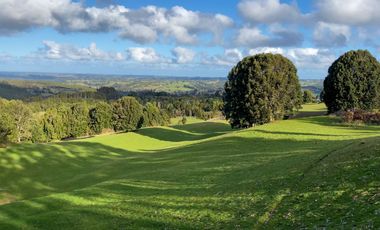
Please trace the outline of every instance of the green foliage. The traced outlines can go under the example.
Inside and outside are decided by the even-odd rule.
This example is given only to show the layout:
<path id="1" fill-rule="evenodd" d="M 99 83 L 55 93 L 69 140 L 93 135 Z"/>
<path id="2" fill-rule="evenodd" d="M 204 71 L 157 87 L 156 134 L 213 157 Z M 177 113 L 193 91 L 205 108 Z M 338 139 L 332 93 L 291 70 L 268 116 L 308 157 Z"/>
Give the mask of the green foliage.
<path id="1" fill-rule="evenodd" d="M 185 125 L 187 123 L 187 119 L 184 115 L 184 117 L 182 117 L 181 121 L 182 125 Z"/>
<path id="2" fill-rule="evenodd" d="M 111 87 L 99 87 L 101 88 L 97 89 L 97 93 L 101 95 L 103 97 L 108 100 L 112 100 L 117 99 L 120 97 L 120 94 L 115 88 Z"/>
<path id="3" fill-rule="evenodd" d="M 255 124 L 263 124 L 275 120 L 283 118 L 285 114 L 291 113 L 300 107 L 302 101 L 301 96 L 301 88 L 298 80 L 296 68 L 291 61 L 279 54 L 258 54 L 258 55 L 247 57 L 238 63 L 230 72 L 228 76 L 228 80 L 225 85 L 224 106 L 224 114 L 229 121 L 232 127 L 239 128 L 245 128 L 250 127 Z"/>
<path id="4" fill-rule="evenodd" d="M 32 120 L 31 131 L 31 141 L 34 143 L 43 143 L 48 141 L 48 139 L 44 131 L 44 114 L 42 113 L 35 113 L 37 114 L 33 114 Z"/>
<path id="5" fill-rule="evenodd" d="M 68 115 L 68 128 L 69 130 L 68 137 L 74 137 L 74 138 L 82 136 L 88 134 L 88 125 L 89 121 L 88 117 L 89 111 L 87 105 L 83 103 L 78 103 L 80 104 L 75 104 L 70 107 Z"/>
<path id="6" fill-rule="evenodd" d="M 323 99 L 327 106 L 330 113 L 342 110 L 352 110 L 356 109 L 371 110 L 379 107 L 380 103 L 380 65 L 376 59 L 371 53 L 365 50 L 358 50 L 356 51 L 349 51 L 338 58 L 330 67 L 328 71 L 328 75 L 324 81 L 324 92 Z"/>
<path id="7" fill-rule="evenodd" d="M 0 98 L 0 145 L 6 144 L 8 142 L 9 136 L 12 132 L 13 128 L 13 123 L 12 119 L 10 115 L 7 111 L 7 107 L 6 107 L 8 102 L 7 101 Z"/>
<path id="8" fill-rule="evenodd" d="M 22 141 L 29 140 L 31 135 L 30 130 L 32 112 L 29 107 L 22 102 L 23 101 L 15 100 L 10 100 L 5 109 L 7 113 L 8 113 L 12 120 L 12 125 L 13 129 L 12 130 L 9 138 L 11 142 L 15 142 L 19 143 Z"/>
<path id="9" fill-rule="evenodd" d="M 170 124 L 169 117 L 161 111 L 160 110 L 155 104 L 149 102 L 144 106 L 143 113 L 143 118 L 144 120 L 143 125 L 144 127 L 157 126 L 162 126 Z"/>
<path id="10" fill-rule="evenodd" d="M 112 123 L 111 125 L 112 119 L 112 109 L 111 105 L 105 102 L 100 101 L 92 108 L 90 109 L 89 114 L 89 127 L 91 131 L 91 133 L 96 134 L 100 134 L 104 129 L 108 129 L 112 128 Z"/>
<path id="11" fill-rule="evenodd" d="M 115 131 L 130 131 L 135 130 L 141 128 L 143 120 L 143 109 L 141 105 L 135 98 L 131 97 L 123 97 L 112 103 L 113 111 L 113 126 Z"/>
<path id="12" fill-rule="evenodd" d="M 303 103 L 314 103 L 316 100 L 315 96 L 312 91 L 308 90 L 304 90 L 303 93 Z"/>
<path id="13" fill-rule="evenodd" d="M 44 115 L 43 124 L 43 128 L 46 138 L 47 141 L 55 140 L 59 140 L 68 137 L 68 119 L 69 109 L 65 106 L 60 106 L 57 108 L 52 108 L 47 110 Z"/>

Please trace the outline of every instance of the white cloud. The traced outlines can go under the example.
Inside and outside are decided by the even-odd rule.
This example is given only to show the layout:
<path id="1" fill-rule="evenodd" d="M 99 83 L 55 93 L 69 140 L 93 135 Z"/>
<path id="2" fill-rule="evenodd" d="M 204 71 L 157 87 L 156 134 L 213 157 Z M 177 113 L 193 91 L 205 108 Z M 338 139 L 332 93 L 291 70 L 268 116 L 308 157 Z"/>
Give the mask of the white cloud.
<path id="1" fill-rule="evenodd" d="M 239 12 L 243 15 L 242 16 L 250 21 L 257 23 L 261 23 L 296 22 L 296 21 L 306 17 L 305 15 L 302 15 L 296 6 L 287 4 L 286 3 L 282 3 L 278 0 L 242 0 L 238 5 Z"/>
<path id="2" fill-rule="evenodd" d="M 328 47 L 332 47 L 337 46 L 337 47 L 346 45 L 349 39 L 351 34 L 350 27 L 345 25 L 341 25 L 322 22 L 319 22 L 316 27 L 313 34 L 313 39 L 317 46 Z"/>
<path id="3" fill-rule="evenodd" d="M 321 0 L 317 2 L 318 12 L 320 20 L 327 22 L 348 25 L 378 25 L 380 22 L 380 16 L 379 12 L 380 6 L 380 0 Z"/>
<path id="4" fill-rule="evenodd" d="M 279 54 L 284 54 L 284 49 L 277 47 L 279 48 L 269 47 L 258 47 L 260 48 L 251 49 L 248 51 L 249 55 L 254 55 L 262 53 L 266 53 Z"/>
<path id="5" fill-rule="evenodd" d="M 55 59 L 78 60 L 99 60 L 118 61 L 126 59 L 121 53 L 117 52 L 116 53 L 108 52 L 103 51 L 97 48 L 96 43 L 90 43 L 89 47 L 83 48 L 79 48 L 69 44 L 62 44 L 52 41 L 43 41 L 44 47 L 38 51 L 38 55 L 50 59 Z"/>
<path id="6" fill-rule="evenodd" d="M 238 32 L 235 41 L 238 46 L 260 47 L 269 46 L 275 47 L 280 46 L 293 46 L 300 45 L 303 41 L 303 36 L 301 33 L 289 30 L 286 30 L 282 28 L 274 27 L 270 29 L 270 35 L 263 34 L 261 30 L 255 27 L 242 27 Z"/>
<path id="7" fill-rule="evenodd" d="M 194 59 L 196 54 L 193 50 L 182 47 L 174 47 L 176 48 L 172 49 L 172 53 L 175 58 L 174 62 L 181 64 L 188 63 L 192 62 Z"/>
<path id="8" fill-rule="evenodd" d="M 279 54 L 283 55 L 288 58 L 299 68 L 313 68 L 311 69 L 327 68 L 337 57 L 327 49 L 309 48 L 294 48 L 284 49 L 279 47 L 273 48 L 275 47 L 258 47 L 260 48 L 250 49 L 248 52 L 249 55 L 254 55 L 262 53 L 268 53 Z"/>
<path id="9" fill-rule="evenodd" d="M 242 52 L 238 49 L 234 48 L 236 49 L 227 49 L 225 50 L 223 55 L 216 55 L 209 57 L 211 56 L 204 56 L 202 62 L 202 64 L 210 65 L 214 65 L 225 66 L 230 67 L 234 65 L 238 62 L 243 58 Z"/>
<path id="10" fill-rule="evenodd" d="M 156 53 L 156 52 L 153 48 L 147 47 L 135 47 L 127 49 L 128 56 L 131 60 L 142 63 L 159 63 L 168 62 L 163 57 Z"/>
<path id="11" fill-rule="evenodd" d="M 138 9 L 130 9 L 120 5 L 112 5 L 104 8 L 90 7 L 86 7 L 80 3 L 69 0 L 22 0 L 22 3 L 11 0 L 2 0 L 0 3 L 0 34 L 10 34 L 22 31 L 36 27 L 51 27 L 63 33 L 76 32 L 102 32 L 117 31 L 120 33 L 120 37 L 142 43 L 154 42 L 162 36 L 168 39 L 173 39 L 178 43 L 193 44 L 197 42 L 199 34 L 205 33 L 212 34 L 216 40 L 220 40 L 219 38 L 225 29 L 233 25 L 233 20 L 224 15 L 218 14 L 207 14 L 189 10 L 179 6 L 176 6 L 169 9 L 153 6 L 149 6 Z"/>

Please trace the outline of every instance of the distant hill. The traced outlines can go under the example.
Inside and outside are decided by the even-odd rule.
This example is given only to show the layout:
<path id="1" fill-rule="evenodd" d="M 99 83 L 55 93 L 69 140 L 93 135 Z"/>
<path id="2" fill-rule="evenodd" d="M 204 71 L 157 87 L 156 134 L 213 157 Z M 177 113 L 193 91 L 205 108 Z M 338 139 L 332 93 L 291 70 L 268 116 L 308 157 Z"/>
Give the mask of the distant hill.
<path id="1" fill-rule="evenodd" d="M 66 93 L 82 91 L 92 91 L 103 86 L 113 87 L 119 91 L 126 92 L 140 92 L 144 91 L 174 93 L 190 93 L 213 94 L 217 92 L 223 92 L 226 79 L 222 78 L 183 77 L 153 76 L 138 76 L 128 75 L 124 76 L 118 75 L 101 75 L 79 74 L 50 74 L 28 73 L 8 73 L 0 72 L 0 85 L 0 89 L 4 89 L 0 96 L 7 98 L 22 98 L 41 95 L 46 96 L 62 93 Z M 309 89 L 317 95 L 319 95 L 323 87 L 323 80 L 301 80 L 300 82 L 303 89 Z"/>

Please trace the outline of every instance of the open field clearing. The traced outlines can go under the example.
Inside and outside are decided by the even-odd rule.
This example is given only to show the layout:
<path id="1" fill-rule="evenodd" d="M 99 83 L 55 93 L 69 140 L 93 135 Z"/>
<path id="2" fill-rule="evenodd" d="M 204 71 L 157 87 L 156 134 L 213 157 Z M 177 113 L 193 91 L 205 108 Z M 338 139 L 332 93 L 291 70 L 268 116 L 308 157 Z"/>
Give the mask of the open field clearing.
<path id="1" fill-rule="evenodd" d="M 138 228 L 197 229 L 297 228 L 310 227 L 349 228 L 354 227 L 371 228 L 380 227 L 380 126 L 363 126 L 357 127 L 341 125 L 334 117 L 320 116 L 281 121 L 245 130 L 231 130 L 228 124 L 221 122 L 201 122 L 178 126 L 146 128 L 135 132 L 103 136 L 80 140 L 47 144 L 19 144 L 0 150 L 0 229 L 66 229 L 74 226 L 79 229 L 134 229 Z"/>

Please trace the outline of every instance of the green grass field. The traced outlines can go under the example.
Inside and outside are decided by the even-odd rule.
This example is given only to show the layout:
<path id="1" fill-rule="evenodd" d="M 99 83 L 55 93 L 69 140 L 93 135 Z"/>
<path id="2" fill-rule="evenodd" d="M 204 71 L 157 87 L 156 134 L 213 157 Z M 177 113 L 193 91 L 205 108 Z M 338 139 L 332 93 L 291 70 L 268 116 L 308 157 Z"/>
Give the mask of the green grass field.
<path id="1" fill-rule="evenodd" d="M 202 122 L 176 126 L 147 128 L 131 133 L 117 134 L 73 141 L 47 144 L 28 144 L 16 145 L 0 150 L 0 229 L 258 229 L 318 229 L 322 228 L 335 229 L 376 229 L 380 227 L 380 126 L 365 126 L 355 127 L 342 125 L 334 117 L 318 116 L 279 121 L 247 130 L 233 130 L 224 122 Z M 324 110 L 321 105 L 307 105 L 302 112 L 306 113 L 312 110 Z"/>

